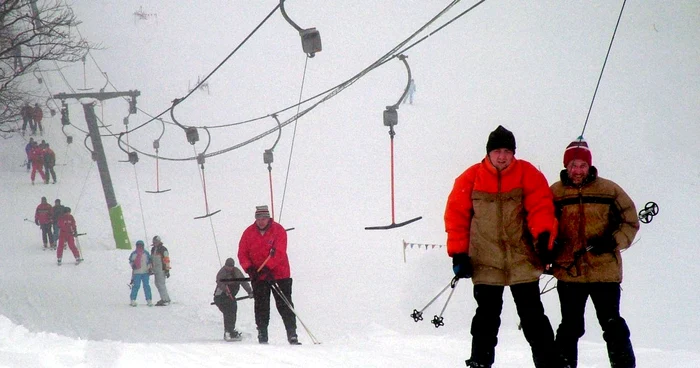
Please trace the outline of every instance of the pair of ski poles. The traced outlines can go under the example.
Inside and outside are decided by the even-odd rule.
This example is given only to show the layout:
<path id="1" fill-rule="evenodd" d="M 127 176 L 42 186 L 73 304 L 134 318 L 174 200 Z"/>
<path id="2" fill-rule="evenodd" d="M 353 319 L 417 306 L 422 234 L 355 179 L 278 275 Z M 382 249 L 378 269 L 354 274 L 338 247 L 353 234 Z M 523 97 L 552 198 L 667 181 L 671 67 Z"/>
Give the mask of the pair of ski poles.
<path id="1" fill-rule="evenodd" d="M 420 310 L 414 309 L 413 313 L 410 315 L 414 320 L 416 322 L 423 320 L 423 312 L 432 304 L 449 288 L 451 288 L 449 295 L 439 315 L 435 315 L 431 321 L 436 328 L 444 326 L 443 314 L 454 292 L 456 286 L 460 279 L 456 276 L 451 279 L 451 281 L 441 291 Z"/>
<path id="2" fill-rule="evenodd" d="M 270 281 L 268 280 L 266 281 L 270 286 L 272 291 L 278 295 L 299 321 L 308 335 L 311 339 L 314 344 L 322 344 L 314 335 L 299 316 L 291 302 L 287 298 L 275 280 Z M 274 247 L 268 256 L 257 270 L 257 272 L 260 272 L 274 254 Z M 241 278 L 239 279 L 223 279 L 220 281 L 250 281 L 250 278 Z M 236 300 L 246 299 L 250 297 L 249 296 L 238 298 L 234 299 Z M 216 304 L 212 302 L 211 305 Z"/>

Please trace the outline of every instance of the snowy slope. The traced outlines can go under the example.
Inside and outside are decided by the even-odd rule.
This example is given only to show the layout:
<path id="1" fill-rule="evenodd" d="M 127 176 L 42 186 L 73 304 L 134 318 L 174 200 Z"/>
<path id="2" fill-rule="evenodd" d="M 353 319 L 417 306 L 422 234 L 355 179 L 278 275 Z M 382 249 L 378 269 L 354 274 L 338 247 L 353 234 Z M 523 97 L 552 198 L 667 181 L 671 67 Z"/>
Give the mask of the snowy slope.
<path id="1" fill-rule="evenodd" d="M 157 184 L 154 160 L 144 157 L 132 166 L 113 138 L 104 138 L 117 199 L 123 208 L 131 242 L 160 234 L 174 259 L 168 286 L 174 303 L 166 308 L 128 307 L 128 251 L 115 249 L 97 168 L 83 145 L 84 133 L 69 126 L 74 142 L 66 145 L 58 116 L 46 119 L 46 139 L 57 154 L 59 183 L 31 185 L 22 164 L 25 139 L 15 134 L 0 145 L 0 206 L 3 210 L 0 286 L 0 367 L 124 367 L 145 363 L 156 366 L 211 366 L 320 367 L 415 367 L 460 366 L 469 353 L 469 325 L 474 309 L 469 282 L 461 282 L 444 314 L 446 326 L 436 329 L 427 320 L 415 324 L 408 314 L 422 307 L 451 280 L 450 262 L 443 249 L 407 249 L 404 263 L 402 241 L 443 243 L 442 210 L 454 178 L 483 156 L 487 133 L 501 123 L 516 133 L 517 156 L 535 163 L 551 181 L 557 180 L 564 146 L 580 134 L 621 3 L 594 1 L 572 4 L 547 1 L 531 4 L 487 2 L 406 53 L 417 85 L 416 104 L 400 106 L 395 141 L 396 221 L 423 216 L 421 221 L 390 231 L 364 231 L 365 226 L 390 224 L 389 138 L 381 119 L 383 109 L 397 101 L 407 80 L 404 66 L 397 60 L 390 61 L 292 125 L 283 128 L 272 171 L 276 217 L 288 228 L 295 301 L 300 317 L 322 344 L 314 345 L 299 325 L 302 347 L 287 346 L 279 316 L 272 310 L 270 345 L 223 343 L 221 315 L 211 302 L 215 275 L 225 257 L 235 256 L 239 235 L 253 220 L 254 206 L 270 202 L 268 172 L 261 155 L 274 144 L 276 134 L 205 162 L 208 209 L 222 211 L 209 219 L 193 220 L 206 212 L 197 163 L 160 160 Z M 626 253 L 622 312 L 631 327 L 639 367 L 700 365 L 700 318 L 696 312 L 700 299 L 693 282 L 700 269 L 695 259 L 696 197 L 700 168 L 693 155 L 698 129 L 700 6 L 692 1 L 673 3 L 651 2 L 627 4 L 585 134 L 600 174 L 621 184 L 640 207 L 652 200 L 660 204 L 660 215 L 638 233 L 638 242 Z M 141 90 L 137 106 L 155 115 L 187 93 L 187 86 L 217 66 L 276 5 L 276 1 L 215 3 L 175 7 L 165 1 L 151 1 L 143 10 L 158 16 L 147 20 L 134 20 L 140 1 L 76 3 L 83 35 L 106 46 L 92 54 L 117 88 Z M 297 102 L 306 61 L 296 31 L 277 13 L 210 80 L 210 94 L 198 91 L 174 110 L 182 124 L 215 126 L 267 115 Z M 286 2 L 287 13 L 301 26 L 318 28 L 325 49 L 308 61 L 303 96 L 309 97 L 354 75 L 413 32 L 444 6 L 443 2 L 401 1 L 330 4 L 326 1 L 301 0 Z M 42 195 L 70 206 L 77 221 L 85 264 L 56 267 L 54 253 L 41 251 L 40 232 L 30 221 Z M 496 367 L 531 366 L 527 344 L 519 331 L 510 295 L 506 293 Z M 241 126 L 212 130 L 210 153 L 237 144 L 275 126 L 272 117 Z M 579 367 L 607 367 L 604 344 L 590 305 Z M 189 146 L 181 129 L 167 124 L 159 155 L 168 158 L 190 157 L 204 149 L 206 141 Z M 128 103 L 115 98 L 95 108 L 112 132 L 122 132 Z M 106 83 L 94 64 L 88 61 L 85 81 L 80 63 L 64 69 L 73 88 L 86 84 L 96 91 Z M 129 135 L 130 144 L 149 154 L 162 126 L 151 124 Z M 238 328 L 255 333 L 252 302 L 240 302 Z M 556 293 L 542 296 L 555 329 L 559 320 Z M 69 100 L 72 124 L 85 130 L 84 116 L 78 101 Z M 51 93 L 72 92 L 58 75 L 46 77 Z M 131 129 L 149 119 L 141 113 L 129 117 Z M 442 309 L 443 297 L 424 313 L 431 318 Z M 451 10 L 449 20 L 472 5 L 464 3 Z M 146 194 L 158 186 L 172 191 L 162 194 Z M 279 114 L 286 121 L 295 110 Z"/>

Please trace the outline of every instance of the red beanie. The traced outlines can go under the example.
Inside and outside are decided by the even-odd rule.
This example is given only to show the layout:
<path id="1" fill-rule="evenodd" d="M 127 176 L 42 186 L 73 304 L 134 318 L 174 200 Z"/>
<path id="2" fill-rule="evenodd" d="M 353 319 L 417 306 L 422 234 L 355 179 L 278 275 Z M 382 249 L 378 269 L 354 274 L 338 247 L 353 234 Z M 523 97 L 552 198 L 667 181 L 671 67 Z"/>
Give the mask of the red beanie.
<path id="1" fill-rule="evenodd" d="M 570 162 L 575 159 L 579 159 L 584 161 L 590 166 L 592 166 L 592 155 L 587 143 L 580 135 L 576 140 L 570 143 L 565 150 L 563 159 L 564 167 L 567 167 Z"/>

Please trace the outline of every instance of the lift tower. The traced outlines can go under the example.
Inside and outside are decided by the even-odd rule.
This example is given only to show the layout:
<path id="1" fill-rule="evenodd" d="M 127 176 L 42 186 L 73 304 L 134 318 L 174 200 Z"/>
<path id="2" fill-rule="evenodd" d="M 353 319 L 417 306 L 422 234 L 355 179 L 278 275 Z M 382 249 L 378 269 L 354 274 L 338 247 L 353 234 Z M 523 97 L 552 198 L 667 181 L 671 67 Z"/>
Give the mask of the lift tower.
<path id="1" fill-rule="evenodd" d="M 54 99 L 59 99 L 63 101 L 69 98 L 75 98 L 82 104 L 84 111 L 93 148 L 94 159 L 97 163 L 111 223 L 117 249 L 131 249 L 131 245 L 120 205 L 117 202 L 99 131 L 96 114 L 94 110 L 95 100 L 101 101 L 113 98 L 122 97 L 131 97 L 129 109 L 130 113 L 136 113 L 136 97 L 141 94 L 137 89 L 133 91 L 120 92 L 76 93 L 72 94 L 60 93 L 53 96 Z"/>

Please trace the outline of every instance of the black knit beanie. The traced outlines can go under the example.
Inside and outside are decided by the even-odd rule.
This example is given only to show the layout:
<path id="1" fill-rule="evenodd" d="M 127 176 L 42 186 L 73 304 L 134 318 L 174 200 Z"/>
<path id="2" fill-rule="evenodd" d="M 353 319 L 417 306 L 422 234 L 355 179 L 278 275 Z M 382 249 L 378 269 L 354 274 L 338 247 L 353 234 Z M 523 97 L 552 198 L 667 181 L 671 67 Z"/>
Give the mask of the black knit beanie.
<path id="1" fill-rule="evenodd" d="M 495 130 L 490 133 L 487 143 L 486 148 L 487 154 L 493 150 L 502 148 L 511 149 L 515 154 L 516 146 L 515 138 L 512 132 L 511 132 L 502 126 L 500 124 Z"/>

